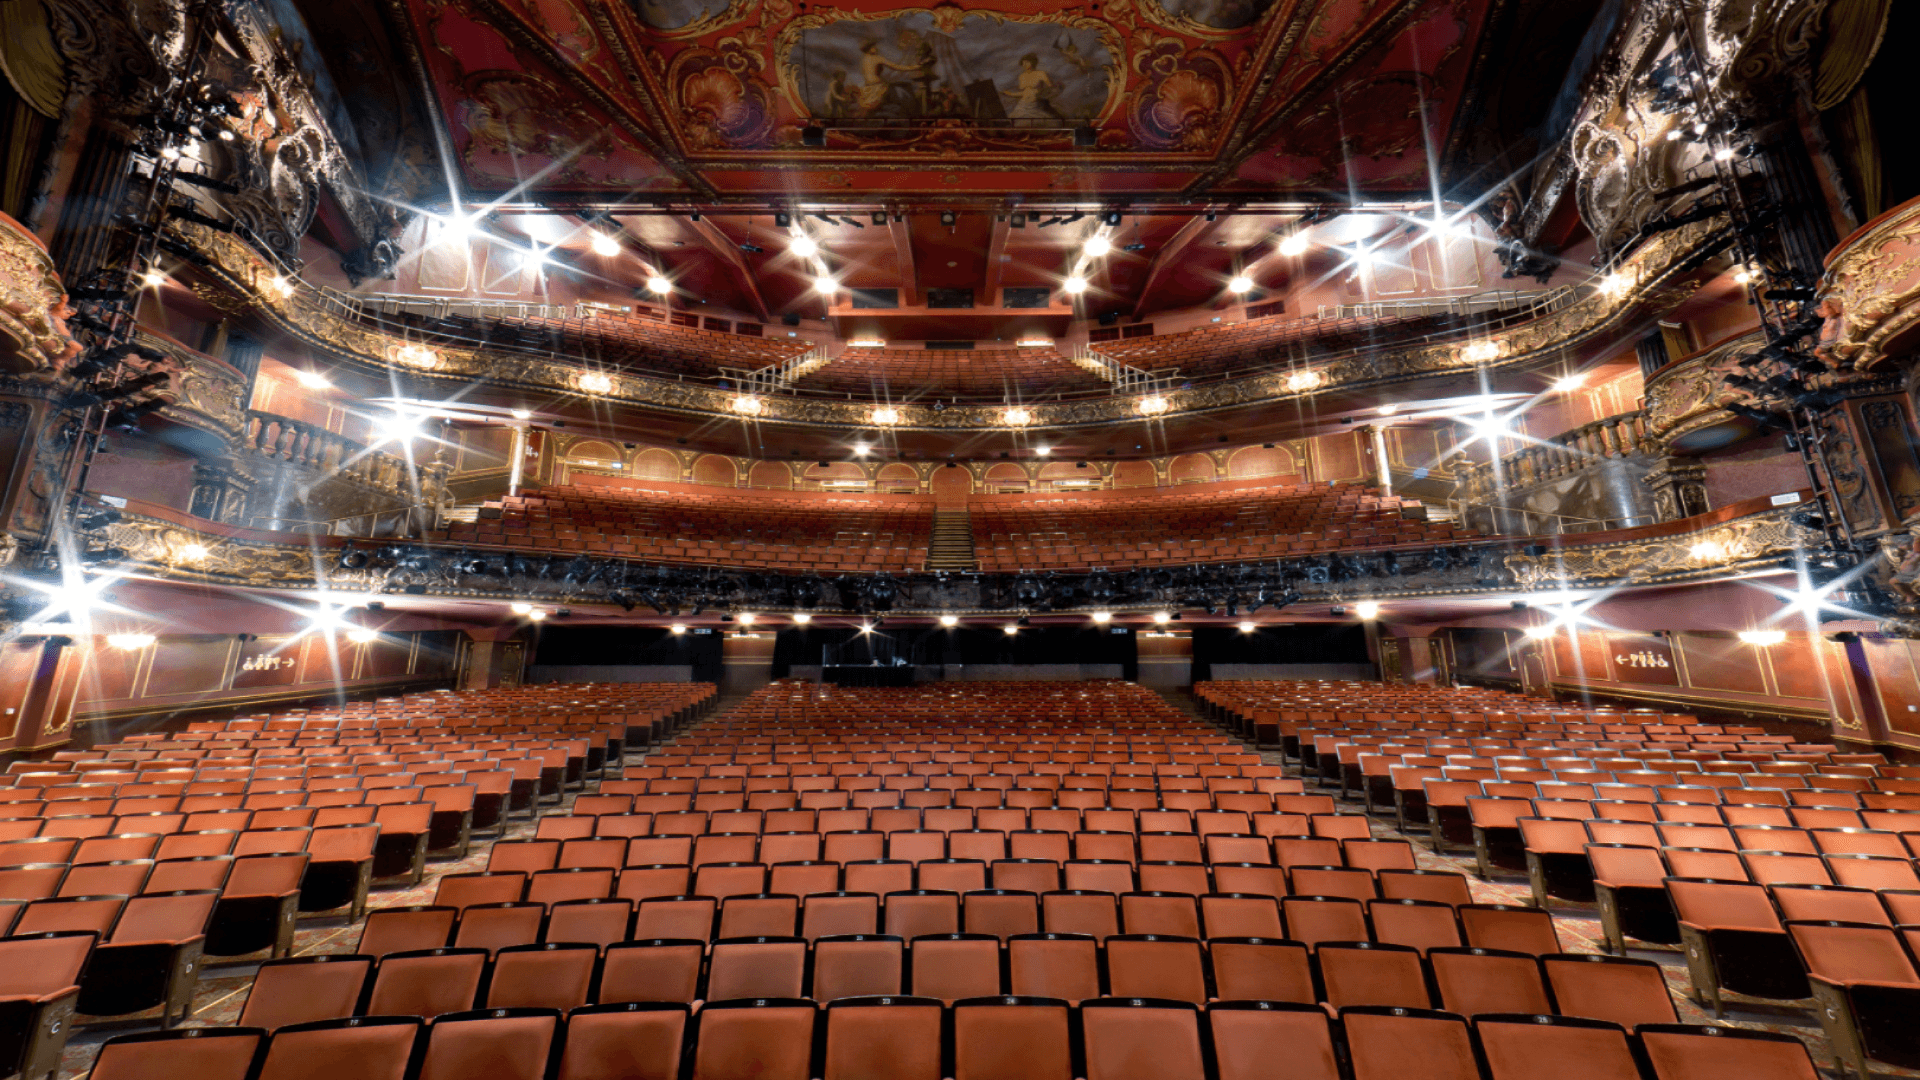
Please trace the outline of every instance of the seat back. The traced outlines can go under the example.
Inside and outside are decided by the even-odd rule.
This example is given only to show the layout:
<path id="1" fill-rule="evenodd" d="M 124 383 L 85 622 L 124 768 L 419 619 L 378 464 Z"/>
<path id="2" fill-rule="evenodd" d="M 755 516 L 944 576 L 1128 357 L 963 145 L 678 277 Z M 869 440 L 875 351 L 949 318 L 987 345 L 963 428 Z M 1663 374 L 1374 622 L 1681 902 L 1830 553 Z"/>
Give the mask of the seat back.
<path id="1" fill-rule="evenodd" d="M 237 1022 L 240 1027 L 258 1027 L 270 1032 L 287 1026 L 352 1016 L 376 958 L 364 955 L 322 954 L 262 962 L 254 979 Z"/>

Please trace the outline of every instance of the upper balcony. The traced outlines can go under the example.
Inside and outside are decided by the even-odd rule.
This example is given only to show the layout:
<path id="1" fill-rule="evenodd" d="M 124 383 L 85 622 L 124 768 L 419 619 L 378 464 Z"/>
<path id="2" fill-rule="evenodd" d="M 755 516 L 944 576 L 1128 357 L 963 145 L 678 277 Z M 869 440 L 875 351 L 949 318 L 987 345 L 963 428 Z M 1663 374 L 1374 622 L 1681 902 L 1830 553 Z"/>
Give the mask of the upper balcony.
<path id="1" fill-rule="evenodd" d="M 1150 339 L 1153 348 L 1199 348 L 1195 356 L 1149 357 L 1147 344 L 1123 341 L 1074 358 L 1105 385 L 1024 398 L 986 387 L 984 401 L 917 383 L 910 393 L 809 389 L 840 363 L 787 340 L 715 333 L 643 320 L 502 305 L 462 313 L 452 300 L 439 315 L 317 287 L 287 277 L 239 238 L 184 221 L 169 225 L 176 238 L 208 257 L 205 273 L 288 336 L 371 377 L 397 380 L 401 393 L 516 406 L 530 398 L 566 404 L 588 416 L 644 415 L 659 433 L 713 432 L 716 418 L 784 425 L 828 443 L 882 427 L 921 439 L 921 452 L 946 455 L 985 429 L 1100 433 L 1147 420 L 1169 443 L 1209 437 L 1225 422 L 1241 427 L 1360 412 L 1390 386 L 1428 397 L 1481 394 L 1506 382 L 1533 392 L 1541 374 L 1605 354 L 1686 288 L 1718 234 L 1716 219 L 1676 228 L 1645 243 L 1604 279 L 1528 294 L 1449 301 L 1447 308 L 1376 307 L 1267 320 Z"/>

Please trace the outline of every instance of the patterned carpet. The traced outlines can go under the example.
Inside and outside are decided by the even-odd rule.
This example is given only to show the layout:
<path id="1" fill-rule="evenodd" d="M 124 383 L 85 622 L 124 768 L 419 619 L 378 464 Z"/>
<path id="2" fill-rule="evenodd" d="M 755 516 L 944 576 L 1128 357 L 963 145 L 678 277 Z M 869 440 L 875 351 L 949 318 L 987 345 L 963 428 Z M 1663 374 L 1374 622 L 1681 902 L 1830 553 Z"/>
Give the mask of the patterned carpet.
<path id="1" fill-rule="evenodd" d="M 1491 882 L 1479 879 L 1471 852 L 1432 853 L 1425 831 L 1410 836 L 1397 830 L 1391 813 L 1375 813 L 1372 826 L 1375 837 L 1413 840 L 1420 868 L 1466 873 L 1475 902 L 1530 905 L 1531 894 L 1523 873 L 1497 874 Z M 1841 1077 L 1828 1042 L 1810 1008 L 1725 994 L 1726 1025 L 1790 1033 L 1806 1042 L 1822 1072 Z M 261 955 L 210 962 L 201 971 L 191 1019 L 183 1026 L 223 1026 L 236 1022 Z M 93 1022 L 80 1016 L 60 1068 L 59 1080 L 85 1076 L 101 1043 L 117 1035 L 158 1029 L 157 1011 L 133 1017 Z M 376 885 L 370 897 L 369 908 L 429 903 L 442 874 L 484 870 L 492 842 L 476 840 L 466 858 L 431 861 L 420 886 Z M 363 925 L 340 917 L 306 917 L 296 929 L 295 955 L 353 952 Z M 1605 952 L 1597 909 L 1557 903 L 1551 908 L 1559 940 L 1567 952 Z M 1685 959 L 1677 949 L 1632 949 L 1628 955 L 1661 963 L 1683 1023 L 1714 1023 L 1710 1013 L 1692 1001 Z M 535 825 L 518 817 L 506 831 L 506 838 L 531 837 Z M 1874 1070 L 1889 1076 L 1920 1077 L 1920 1072 L 1877 1065 Z M 568 812 L 574 796 L 570 793 L 558 808 L 548 804 L 544 814 Z M 1356 801 L 1342 801 L 1341 813 L 1359 813 L 1364 808 Z M 1268 763 L 1285 764 L 1279 754 L 1263 754 Z M 586 791 L 596 790 L 597 783 L 589 780 Z M 1307 790 L 1317 790 L 1310 778 Z"/>

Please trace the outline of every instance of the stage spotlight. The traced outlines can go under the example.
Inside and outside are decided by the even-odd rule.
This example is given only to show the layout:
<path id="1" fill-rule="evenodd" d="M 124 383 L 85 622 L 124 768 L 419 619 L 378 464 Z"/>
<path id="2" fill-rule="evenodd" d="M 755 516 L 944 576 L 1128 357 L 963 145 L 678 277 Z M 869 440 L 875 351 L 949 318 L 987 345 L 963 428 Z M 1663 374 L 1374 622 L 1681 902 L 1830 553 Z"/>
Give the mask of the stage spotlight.
<path id="1" fill-rule="evenodd" d="M 1254 287 L 1254 283 L 1250 277 L 1242 274 L 1233 277 L 1228 284 L 1228 290 L 1235 295 L 1243 295 L 1251 291 Z"/>
<path id="2" fill-rule="evenodd" d="M 1381 612 L 1381 606 L 1376 602 L 1364 601 L 1355 605 L 1355 613 L 1362 621 L 1368 621 L 1378 618 Z"/>
<path id="3" fill-rule="evenodd" d="M 1241 633 L 1249 634 L 1255 632 L 1258 628 L 1257 624 L 1252 621 L 1242 621 L 1238 624 L 1238 628 Z"/>
<path id="4" fill-rule="evenodd" d="M 1110 623 L 1112 619 L 1112 613 L 1105 611 L 1094 611 L 1091 616 L 1093 623 L 1104 625 Z"/>
<path id="5" fill-rule="evenodd" d="M 590 233 L 590 245 L 593 252 L 598 255 L 605 257 L 611 257 L 619 255 L 622 249 L 617 239 L 607 233 L 597 231 Z"/>
<path id="6" fill-rule="evenodd" d="M 791 254 L 801 258 L 811 258 L 818 254 L 819 250 L 818 243 L 810 237 L 802 235 L 794 237 L 790 243 L 788 249 Z"/>
<path id="7" fill-rule="evenodd" d="M 1113 248 L 1111 242 L 1106 236 L 1097 234 L 1088 238 L 1083 248 L 1084 253 L 1090 257 L 1100 257 L 1109 254 Z"/>
<path id="8" fill-rule="evenodd" d="M 1064 290 L 1071 295 L 1080 295 L 1088 289 L 1088 280 L 1078 275 L 1068 276 L 1063 285 Z"/>
<path id="9" fill-rule="evenodd" d="M 676 635 L 684 635 L 687 631 L 687 625 L 676 623 L 669 627 L 670 633 Z"/>
<path id="10" fill-rule="evenodd" d="M 949 614 L 944 614 L 939 617 L 939 622 L 941 626 L 951 628 L 958 625 L 959 621 L 957 616 Z"/>
<path id="11" fill-rule="evenodd" d="M 793 624 L 804 626 L 809 624 L 812 620 L 812 614 L 805 612 L 796 612 L 791 617 Z"/>
<path id="12" fill-rule="evenodd" d="M 1170 613 L 1163 611 L 1154 613 L 1153 617 L 1153 622 L 1157 625 L 1164 625 L 1170 622 L 1172 617 Z"/>
<path id="13" fill-rule="evenodd" d="M 1015 624 L 1006 624 L 1003 628 L 1005 634 L 1010 636 L 1017 635 L 1020 631 L 1020 627 Z"/>
<path id="14" fill-rule="evenodd" d="M 954 211 L 948 210 L 940 212 L 940 222 L 942 226 L 952 227 L 957 224 L 957 215 Z"/>
<path id="15" fill-rule="evenodd" d="M 1754 646 L 1767 647 L 1783 643 L 1786 639 L 1785 631 L 1778 630 L 1752 630 L 1739 632 L 1737 636 L 1740 641 Z"/>
<path id="16" fill-rule="evenodd" d="M 657 273 L 650 276 L 645 284 L 649 291 L 657 295 L 667 295 L 673 291 L 673 283 L 667 278 Z"/>

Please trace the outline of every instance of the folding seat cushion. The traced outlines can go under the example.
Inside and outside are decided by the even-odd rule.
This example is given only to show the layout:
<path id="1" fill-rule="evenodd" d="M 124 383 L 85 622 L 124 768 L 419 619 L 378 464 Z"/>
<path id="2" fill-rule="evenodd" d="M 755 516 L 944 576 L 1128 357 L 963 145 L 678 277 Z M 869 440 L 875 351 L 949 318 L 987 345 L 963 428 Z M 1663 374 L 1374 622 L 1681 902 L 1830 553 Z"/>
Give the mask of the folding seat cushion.
<path id="1" fill-rule="evenodd" d="M 712 948 L 706 992 L 709 1000 L 726 1000 L 740 998 L 799 998 L 805 995 L 805 974 L 808 950 L 806 940 L 796 937 L 756 937 L 718 941 Z"/>
<path id="2" fill-rule="evenodd" d="M 606 949 L 597 997 L 600 1004 L 637 1002 L 690 1004 L 699 999 L 702 969 L 706 948 L 705 940 L 671 939 L 649 939 L 613 944 Z"/>
<path id="3" fill-rule="evenodd" d="M 71 1030 L 71 1018 L 78 1002 L 81 978 L 100 935 L 90 930 L 47 932 L 0 939 L 0 1067 L 22 1076 L 35 1078 L 56 1073 Z"/>
<path id="4" fill-rule="evenodd" d="M 184 891 L 129 897 L 111 931 L 95 948 L 82 981 L 78 1010 L 97 1016 L 121 1015 L 161 1006 L 163 1026 L 169 1026 L 177 1014 L 183 1020 L 190 1009 L 207 932 L 221 894 L 212 890 Z"/>
<path id="5" fill-rule="evenodd" d="M 566 1039 L 554 1080 L 679 1080 L 689 1021 L 687 1005 L 661 1003 L 622 1003 L 595 1005 L 576 1010 L 568 1016 Z"/>
<path id="6" fill-rule="evenodd" d="M 863 997 L 830 1001 L 825 1008 L 820 1080 L 941 1080 L 943 1073 L 943 1004 L 937 999 L 893 996 L 873 998 Z"/>
<path id="7" fill-rule="evenodd" d="M 1339 1017 L 1347 1035 L 1353 1080 L 1395 1080 L 1400 1077 L 1417 1076 L 1431 1080 L 1479 1080 L 1480 1072 L 1465 1020 L 1455 1014 L 1408 1008 L 1360 1006 L 1342 1010 Z"/>
<path id="8" fill-rule="evenodd" d="M 270 1032 L 286 1026 L 353 1016 L 376 958 L 368 955 L 323 954 L 262 962 L 250 987 L 237 1024 L 241 1027 L 260 1028 Z"/>
<path id="9" fill-rule="evenodd" d="M 1186 893 L 1142 892 L 1126 894 L 1120 897 L 1121 926 L 1127 934 L 1146 934 L 1198 938 L 1201 933 L 1197 897 Z"/>
<path id="10" fill-rule="evenodd" d="M 1456 908 L 1467 944 L 1476 947 L 1525 952 L 1542 955 L 1561 951 L 1557 935 L 1550 914 L 1544 910 L 1499 904 L 1467 904 Z"/>
<path id="11" fill-rule="evenodd" d="M 1920 1063 L 1920 1042 L 1911 1023 L 1914 1007 L 1920 1003 L 1920 972 L 1895 930 L 1883 924 L 1832 921 L 1802 922 L 1785 923 L 1807 972 L 1820 1020 L 1840 1060 L 1863 1078 L 1870 1077 L 1869 1060 L 1909 1069 Z"/>
<path id="12" fill-rule="evenodd" d="M 917 995 L 951 1001 L 964 998 L 1001 994 L 1001 944 L 996 936 L 981 934 L 944 934 L 918 937 L 912 943 L 912 992 Z"/>
<path id="13" fill-rule="evenodd" d="M 890 893 L 885 898 L 883 929 L 885 933 L 909 940 L 928 934 L 952 934 L 960 931 L 960 897 L 955 893 L 916 890 Z"/>
<path id="14" fill-rule="evenodd" d="M 1637 1032 L 1655 1080 L 1816 1080 L 1817 1074 L 1805 1044 L 1793 1035 L 1716 1026 L 1674 1025 L 1654 1025 Z"/>
<path id="15" fill-rule="evenodd" d="M 1465 876 L 1455 872 L 1424 870 L 1397 870 L 1387 869 L 1376 872 L 1376 878 L 1381 897 L 1387 899 L 1412 899 L 1436 901 L 1456 906 L 1472 901 L 1471 893 Z"/>
<path id="16" fill-rule="evenodd" d="M 1463 944 L 1454 906 L 1434 901 L 1374 899 L 1366 904 L 1373 929 L 1373 939 L 1383 943 L 1410 946 L 1424 954 L 1434 948 L 1456 947 Z"/>
<path id="17" fill-rule="evenodd" d="M 809 1080 L 817 1009 L 812 1002 L 798 999 L 758 998 L 745 1000 L 710 1000 L 698 1014 L 692 1075 L 703 1080 Z"/>
<path id="18" fill-rule="evenodd" d="M 368 1016 L 415 1016 L 429 1019 L 442 1014 L 466 1011 L 474 1007 L 488 958 L 488 950 L 481 948 L 442 948 L 390 954 L 381 960 L 365 1010 Z"/>
<path id="19" fill-rule="evenodd" d="M 1804 921 L 1828 921 L 1859 922 L 1890 926 L 1895 924 L 1883 902 L 1883 896 L 1871 890 L 1845 886 L 1813 884 L 1776 884 L 1767 888 L 1783 922 Z"/>
<path id="20" fill-rule="evenodd" d="M 904 989 L 905 943 L 899 938 L 874 935 L 849 935 L 819 939 L 813 943 L 814 955 L 808 995 L 822 1003 L 839 998 L 872 995 L 900 995 Z"/>
<path id="21" fill-rule="evenodd" d="M 392 953 L 444 947 L 449 943 L 459 912 L 451 906 L 415 905 L 406 907 L 376 909 L 368 913 L 356 950 L 360 954 L 378 959 Z"/>
<path id="22" fill-rule="evenodd" d="M 1466 1017 L 1484 1014 L 1542 1014 L 1554 1012 L 1537 958 L 1531 954 L 1466 947 L 1429 949 L 1426 956 L 1443 1009 Z"/>
<path id="23" fill-rule="evenodd" d="M 1319 1005 L 1263 1000 L 1222 1000 L 1208 1005 L 1206 1016 L 1215 1056 L 1218 1080 L 1342 1080 L 1330 1019 Z"/>
<path id="24" fill-rule="evenodd" d="M 1593 954 L 1558 954 L 1540 958 L 1540 967 L 1549 984 L 1560 1014 L 1614 1022 L 1631 1031 L 1645 1024 L 1669 1024 L 1678 1020 L 1665 975 L 1659 965 L 1650 961 Z"/>
<path id="25" fill-rule="evenodd" d="M 496 953 L 484 1002 L 486 1009 L 551 1009 L 563 1012 L 586 1004 L 599 956 L 598 946 L 588 943 L 545 943 L 502 948 Z"/>
<path id="26" fill-rule="evenodd" d="M 538 943 L 545 914 L 544 905 L 522 902 L 468 905 L 462 912 L 454 936 L 454 946 L 460 948 L 480 948 L 493 951 L 512 946 Z"/>
<path id="27" fill-rule="evenodd" d="M 1703 1004 L 1719 1015 L 1722 989 L 1764 998 L 1799 999 L 1810 993 L 1802 967 L 1766 890 L 1762 886 L 1741 882 L 1670 878 L 1666 882 L 1687 951 L 1691 981 Z"/>
<path id="28" fill-rule="evenodd" d="M 1506 1015 L 1478 1017 L 1475 1024 L 1486 1063 L 1488 1080 L 1527 1080 L 1544 1075 L 1576 1075 L 1584 1080 L 1643 1080 L 1627 1035 L 1619 1025 L 1597 1020 L 1563 1017 Z"/>
<path id="29" fill-rule="evenodd" d="M 544 1080 L 561 1029 L 560 1014 L 549 1008 L 490 1008 L 471 1012 L 441 1016 L 429 1027 L 426 1050 L 417 1074 L 418 1080 L 460 1080 L 482 1074 L 494 1080 Z"/>
<path id="30" fill-rule="evenodd" d="M 588 898 L 555 902 L 549 905 L 547 922 L 542 933 L 542 942 L 583 943 L 603 947 L 628 938 L 633 920 L 633 903 L 626 899 Z"/>
<path id="31" fill-rule="evenodd" d="M 267 1043 L 266 1033 L 259 1028 L 199 1029 L 121 1035 L 106 1042 L 95 1057 L 89 1080 L 160 1080 L 189 1075 L 210 1080 L 248 1080 Z M 401 1072 L 381 1080 L 400 1080 L 405 1066 Z"/>
<path id="32" fill-rule="evenodd" d="M 1196 1007 L 1173 1002 L 1118 998 L 1082 1002 L 1081 1016 L 1087 1080 L 1210 1080 L 1204 1054 L 1200 1012 Z"/>
<path id="33" fill-rule="evenodd" d="M 1072 1080 L 1073 1070 L 1068 1007 L 1063 1000 L 1039 998 L 999 997 L 960 1000 L 952 1007 L 953 1054 L 954 1080 Z"/>
<path id="34" fill-rule="evenodd" d="M 415 1047 L 424 1027 L 418 1018 L 387 1014 L 293 1025 L 277 1030 L 255 1074 L 256 1080 L 315 1080 L 322 1077 L 350 1075 L 375 1080 L 402 1080 L 409 1075 Z"/>
<path id="35" fill-rule="evenodd" d="M 1157 998 L 1203 1004 L 1209 996 L 1202 947 L 1195 938 L 1154 935 L 1116 935 L 1105 940 L 1110 994 L 1119 997 Z"/>
<path id="36" fill-rule="evenodd" d="M 1315 951 L 1328 1006 L 1336 1010 L 1353 1005 L 1372 1005 L 1424 1009 L 1431 1007 L 1424 970 L 1418 950 L 1405 946 L 1363 942 L 1322 942 Z"/>
<path id="37" fill-rule="evenodd" d="M 1317 998 L 1309 948 L 1300 942 L 1263 938 L 1213 938 L 1207 944 L 1215 994 L 1222 1000 L 1260 1000 L 1312 1003 Z"/>
<path id="38" fill-rule="evenodd" d="M 1287 897 L 1282 900 L 1282 912 L 1290 939 L 1299 941 L 1311 947 L 1325 941 L 1361 941 L 1370 939 L 1364 906 L 1357 900 L 1348 898 L 1304 897 Z"/>

